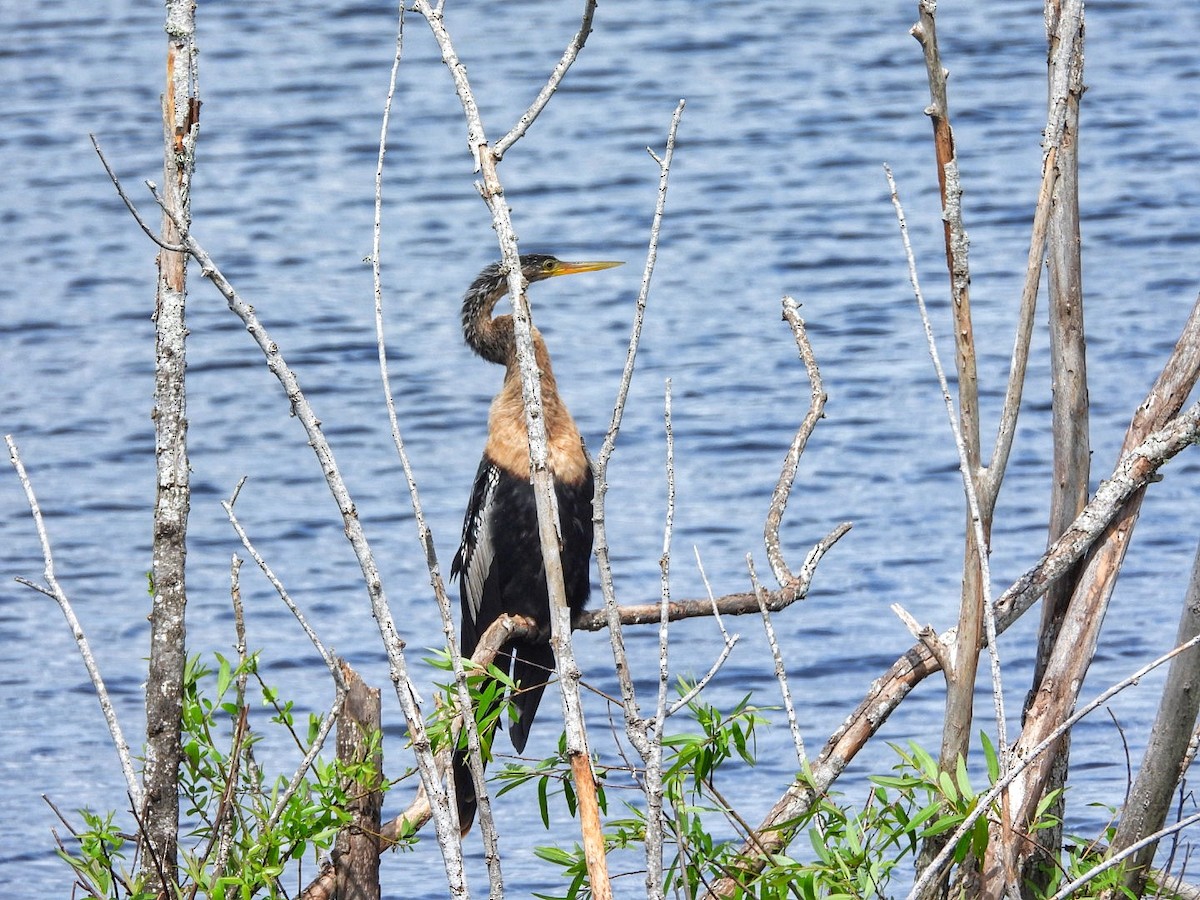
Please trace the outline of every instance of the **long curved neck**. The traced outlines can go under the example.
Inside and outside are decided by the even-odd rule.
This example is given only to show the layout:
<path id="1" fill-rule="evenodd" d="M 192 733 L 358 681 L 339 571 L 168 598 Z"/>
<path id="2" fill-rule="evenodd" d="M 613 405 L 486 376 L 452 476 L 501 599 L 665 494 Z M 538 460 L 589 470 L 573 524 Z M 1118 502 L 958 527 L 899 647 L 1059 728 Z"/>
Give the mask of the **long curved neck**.
<path id="1" fill-rule="evenodd" d="M 471 285 L 464 297 L 461 314 L 463 335 L 466 342 L 478 355 L 491 362 L 508 366 L 515 355 L 515 340 L 511 316 L 505 315 L 493 318 L 493 312 L 500 299 L 508 293 L 507 277 L 498 263 L 485 268 Z"/>
<path id="2" fill-rule="evenodd" d="M 461 317 L 465 342 L 480 356 L 489 361 L 506 367 L 506 386 L 511 378 L 518 376 L 514 327 L 512 316 L 507 314 L 492 317 L 498 301 L 508 293 L 507 275 L 502 272 L 499 264 L 492 264 L 480 274 L 464 296 Z M 532 333 L 536 363 L 542 375 L 542 389 L 544 394 L 549 392 L 557 402 L 557 393 L 547 348 L 539 332 L 534 328 Z"/>
<path id="3" fill-rule="evenodd" d="M 493 402 L 489 419 L 489 436 L 486 451 L 491 459 L 516 475 L 527 478 L 529 470 L 528 447 L 520 371 L 517 363 L 514 327 L 511 315 L 492 316 L 496 305 L 507 292 L 507 281 L 497 265 L 482 272 L 465 295 L 462 308 L 462 330 L 467 344 L 482 358 L 505 367 L 504 383 Z M 573 483 L 582 480 L 587 464 L 576 425 L 558 393 L 548 350 L 540 333 L 534 328 L 532 333 L 536 364 L 538 368 L 549 448 L 549 463 L 557 477 Z"/>

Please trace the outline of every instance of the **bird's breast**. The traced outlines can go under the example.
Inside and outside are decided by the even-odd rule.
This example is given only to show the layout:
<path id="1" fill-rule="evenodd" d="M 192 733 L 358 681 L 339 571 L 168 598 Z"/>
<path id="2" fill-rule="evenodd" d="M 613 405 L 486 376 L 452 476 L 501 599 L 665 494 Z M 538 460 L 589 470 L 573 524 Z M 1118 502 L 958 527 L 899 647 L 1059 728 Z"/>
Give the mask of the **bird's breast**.
<path id="1" fill-rule="evenodd" d="M 530 476 L 529 446 L 522 399 L 517 391 L 502 390 L 493 401 L 489 418 L 489 432 L 485 452 L 499 467 L 516 477 L 528 480 Z M 573 485 L 581 484 L 590 468 L 576 424 L 565 407 L 555 395 L 543 394 L 548 444 L 548 466 L 555 479 Z"/>

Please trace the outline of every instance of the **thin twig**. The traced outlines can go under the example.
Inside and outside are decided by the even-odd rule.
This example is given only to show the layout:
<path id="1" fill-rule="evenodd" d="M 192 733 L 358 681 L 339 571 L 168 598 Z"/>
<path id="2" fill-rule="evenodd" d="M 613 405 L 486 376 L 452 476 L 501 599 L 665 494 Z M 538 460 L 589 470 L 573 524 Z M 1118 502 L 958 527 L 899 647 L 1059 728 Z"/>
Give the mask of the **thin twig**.
<path id="1" fill-rule="evenodd" d="M 326 648 L 286 589 L 254 546 L 234 513 L 233 504 L 244 483 L 243 478 L 231 499 L 221 503 L 232 525 L 250 556 L 254 560 L 300 625 L 329 669 L 335 685 L 335 696 L 331 709 L 319 729 L 315 739 L 306 751 L 301 763 L 284 792 L 277 800 L 269 819 L 268 827 L 273 827 L 289 801 L 299 787 L 316 757 L 319 753 L 341 710 L 347 691 L 341 666 Z"/>
<path id="2" fill-rule="evenodd" d="M 341 515 L 345 532 L 361 568 L 371 605 L 389 661 L 390 674 L 409 729 L 422 781 L 433 798 L 435 826 L 446 867 L 451 896 L 456 899 L 468 896 L 460 854 L 455 855 L 457 829 L 453 825 L 444 790 L 438 782 L 438 775 L 420 707 L 420 698 L 408 672 L 404 648 L 387 600 L 380 574 L 353 501 L 314 411 L 301 390 L 295 374 L 286 363 L 279 348 L 253 310 L 238 294 L 207 252 L 188 231 L 183 231 L 183 242 L 189 254 L 200 264 L 203 274 L 212 281 L 264 354 L 268 368 L 280 382 L 295 414 L 304 428 Z M 173 217 L 152 185 L 148 185 L 168 216 Z"/>
<path id="3" fill-rule="evenodd" d="M 584 45 L 591 31 L 592 20 L 598 0 L 585 0 L 585 8 L 580 26 L 545 84 L 534 101 L 510 131 L 494 145 L 493 152 L 496 159 L 500 160 L 510 147 L 523 136 L 550 100 Z"/>
<path id="4" fill-rule="evenodd" d="M 661 735 L 666 713 L 666 699 L 669 681 L 668 650 L 670 591 L 670 552 L 674 521 L 675 501 L 674 442 L 673 437 L 671 380 L 667 378 L 665 384 L 664 423 L 665 427 L 667 499 L 662 552 L 659 559 L 660 573 L 659 669 L 654 731 Z"/>
<path id="5" fill-rule="evenodd" d="M 322 722 L 312 743 L 284 791 L 279 795 L 264 827 L 265 831 L 270 832 L 278 822 L 291 798 L 299 788 L 304 778 L 321 750 L 341 711 L 347 692 L 343 682 L 338 684 L 335 690 L 335 697 L 330 710 Z"/>
<path id="6" fill-rule="evenodd" d="M 991 459 L 982 475 L 983 493 L 993 499 L 997 496 L 1006 471 L 1016 430 L 1027 368 L 1043 259 L 1045 254 L 1049 217 L 1057 171 L 1054 162 L 1056 150 L 1052 149 L 1047 159 L 1035 209 L 1026 267 L 1026 274 L 1019 307 L 1016 334 L 1010 362 L 1010 372 Z"/>
<path id="7" fill-rule="evenodd" d="M 991 578 L 983 516 L 974 473 L 963 434 L 954 410 L 954 404 L 945 373 L 940 361 L 930 319 L 919 283 L 913 251 L 908 236 L 906 221 L 891 169 L 885 165 L 885 171 L 897 217 L 907 259 L 910 280 L 922 318 L 930 355 L 934 365 L 957 449 L 964 489 L 969 505 L 971 524 L 978 549 L 983 617 L 991 667 L 994 703 L 997 725 L 998 754 L 1001 774 L 1007 770 L 1008 745 L 1000 662 L 996 645 L 996 624 L 991 602 Z M 962 653 L 974 653 L 974 647 L 964 647 Z"/>
<path id="8" fill-rule="evenodd" d="M 634 371 L 651 281 L 655 266 L 660 232 L 665 210 L 670 168 L 674 153 L 677 132 L 685 104 L 681 99 L 674 112 L 667 136 L 664 153 L 661 158 L 651 152 L 659 168 L 658 194 L 650 230 L 649 242 L 625 360 L 609 427 L 594 466 L 595 495 L 594 502 L 595 553 L 598 562 L 604 607 L 597 619 L 602 619 L 604 624 L 596 627 L 608 627 L 616 674 L 620 685 L 627 735 L 643 760 L 650 748 L 633 685 L 620 626 L 608 543 L 605 511 L 608 465 L 614 451 Z"/>
<path id="9" fill-rule="evenodd" d="M 780 544 L 779 529 L 795 479 L 801 457 L 809 437 L 824 413 L 827 396 L 823 388 L 820 372 L 802 319 L 799 314 L 799 304 L 791 296 L 784 296 L 782 302 L 783 318 L 791 327 L 810 382 L 810 405 L 785 458 L 783 468 L 772 496 L 764 528 L 764 542 L 769 562 L 780 587 L 787 587 L 799 581 L 786 566 Z"/>
<path id="10" fill-rule="evenodd" d="M 232 499 L 220 502 L 233 528 L 247 552 L 266 577 L 281 599 L 295 618 L 325 663 L 336 683 L 343 687 L 341 669 L 333 655 L 329 652 L 285 587 L 266 561 L 259 553 L 235 514 Z"/>
<path id="11" fill-rule="evenodd" d="M 736 634 L 731 637 L 727 637 L 718 656 L 704 676 L 699 679 L 692 687 L 670 706 L 666 714 L 669 719 L 686 707 L 700 694 L 725 663 L 741 637 Z"/>
<path id="12" fill-rule="evenodd" d="M 128 791 L 136 808 L 140 810 L 144 802 L 142 790 L 134 769 L 129 746 L 124 738 L 115 710 L 83 629 L 65 592 L 57 581 L 52 551 L 40 506 L 12 435 L 5 435 L 5 442 L 8 448 L 11 462 L 15 469 L 28 503 L 43 553 L 45 588 L 20 579 L 24 583 L 37 588 L 57 602 L 67 621 L 90 678 L 120 761 Z"/>
<path id="13" fill-rule="evenodd" d="M 668 718 L 675 715 L 689 704 L 698 696 L 726 662 L 740 638 L 739 634 L 730 635 L 724 625 L 720 604 L 714 596 L 701 560 L 698 548 L 693 548 L 701 578 L 704 583 L 712 616 L 716 622 L 721 633 L 723 642 L 722 650 L 707 672 L 687 691 L 673 703 L 667 713 Z M 673 610 L 667 610 L 669 616 Z"/>
<path id="14" fill-rule="evenodd" d="M 786 669 L 766 603 L 766 592 L 760 583 L 754 565 L 752 555 L 746 554 L 746 560 L 754 594 L 758 600 L 764 626 L 764 630 L 771 650 L 774 663 L 774 673 L 779 684 L 797 757 L 798 764 L 801 771 L 807 767 L 808 761 L 788 683 Z"/>
<path id="15" fill-rule="evenodd" d="M 245 702 L 246 687 L 249 675 L 245 623 L 240 584 L 240 573 L 243 562 L 235 553 L 231 559 L 231 601 L 234 613 L 235 633 L 235 649 L 239 663 L 238 667 L 239 673 L 235 681 L 236 705 L 241 711 L 238 721 L 240 728 L 248 708 Z M 213 871 L 217 877 L 224 876 L 232 848 L 233 836 L 232 819 L 228 819 L 216 832 L 218 836 L 217 855 L 213 865 Z M 245 481 L 244 476 L 239 482 L 230 502 L 235 502 L 241 487 Z"/>
<path id="16" fill-rule="evenodd" d="M 124 190 L 120 181 L 108 162 L 102 150 L 94 133 L 89 132 L 89 136 L 95 151 L 125 206 L 143 232 L 156 244 L 162 249 L 177 253 L 187 252 L 182 245 L 173 245 L 163 240 L 151 229 Z"/>
<path id="17" fill-rule="evenodd" d="M 471 702 L 466 673 L 459 653 L 449 597 L 443 580 L 432 533 L 425 519 L 414 472 L 405 447 L 391 386 L 385 336 L 381 264 L 383 189 L 383 175 L 391 111 L 403 49 L 404 3 L 399 5 L 396 49 L 382 116 L 376 169 L 372 256 L 375 322 L 380 376 L 393 443 L 406 479 L 420 544 L 425 557 L 431 585 L 440 615 L 454 675 L 456 696 L 460 710 L 471 710 Z M 503 888 L 498 839 L 483 771 L 481 744 L 473 714 L 464 717 L 475 788 L 480 825 L 493 895 L 503 896 Z M 448 804 L 451 814 L 457 816 L 457 805 L 453 802 Z M 446 786 L 449 793 L 455 788 L 452 779 Z"/>
<path id="18" fill-rule="evenodd" d="M 712 605 L 713 617 L 722 635 L 723 641 L 727 646 L 731 643 L 729 634 L 725 628 L 723 620 L 710 583 L 703 565 L 698 547 L 694 545 L 693 549 L 698 570 L 705 588 L 708 598 Z"/>
<path id="19" fill-rule="evenodd" d="M 648 900 L 660 900 L 663 896 L 663 798 L 662 743 L 667 715 L 667 693 L 669 681 L 668 650 L 670 591 L 670 552 L 674 521 L 675 499 L 674 442 L 673 437 L 671 379 L 665 381 L 664 404 L 664 426 L 666 450 L 665 466 L 667 486 L 667 499 L 662 553 L 660 559 L 659 674 L 656 702 L 648 753 L 643 756 L 645 766 L 643 787 L 647 802 L 644 847 L 646 866 L 645 886 Z"/>

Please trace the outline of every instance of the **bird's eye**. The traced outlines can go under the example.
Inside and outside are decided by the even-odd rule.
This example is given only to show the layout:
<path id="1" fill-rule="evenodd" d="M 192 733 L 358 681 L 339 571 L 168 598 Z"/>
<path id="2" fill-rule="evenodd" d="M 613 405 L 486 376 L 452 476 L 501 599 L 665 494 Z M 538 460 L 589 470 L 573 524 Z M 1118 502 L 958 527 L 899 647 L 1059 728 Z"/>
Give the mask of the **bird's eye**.
<path id="1" fill-rule="evenodd" d="M 555 268 L 555 261 L 550 259 L 546 259 L 542 264 L 542 270 L 547 273 L 553 272 Z"/>

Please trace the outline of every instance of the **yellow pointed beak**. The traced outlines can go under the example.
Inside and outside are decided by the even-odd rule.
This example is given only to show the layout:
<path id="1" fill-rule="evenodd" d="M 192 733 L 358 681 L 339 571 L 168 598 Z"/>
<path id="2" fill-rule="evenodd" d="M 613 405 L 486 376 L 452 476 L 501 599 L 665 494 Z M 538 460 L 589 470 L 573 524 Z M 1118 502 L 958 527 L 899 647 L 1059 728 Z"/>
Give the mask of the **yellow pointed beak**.
<path id="1" fill-rule="evenodd" d="M 554 269 L 547 277 L 553 277 L 600 270 L 623 265 L 623 261 L 589 261 L 575 262 L 558 260 Z"/>

